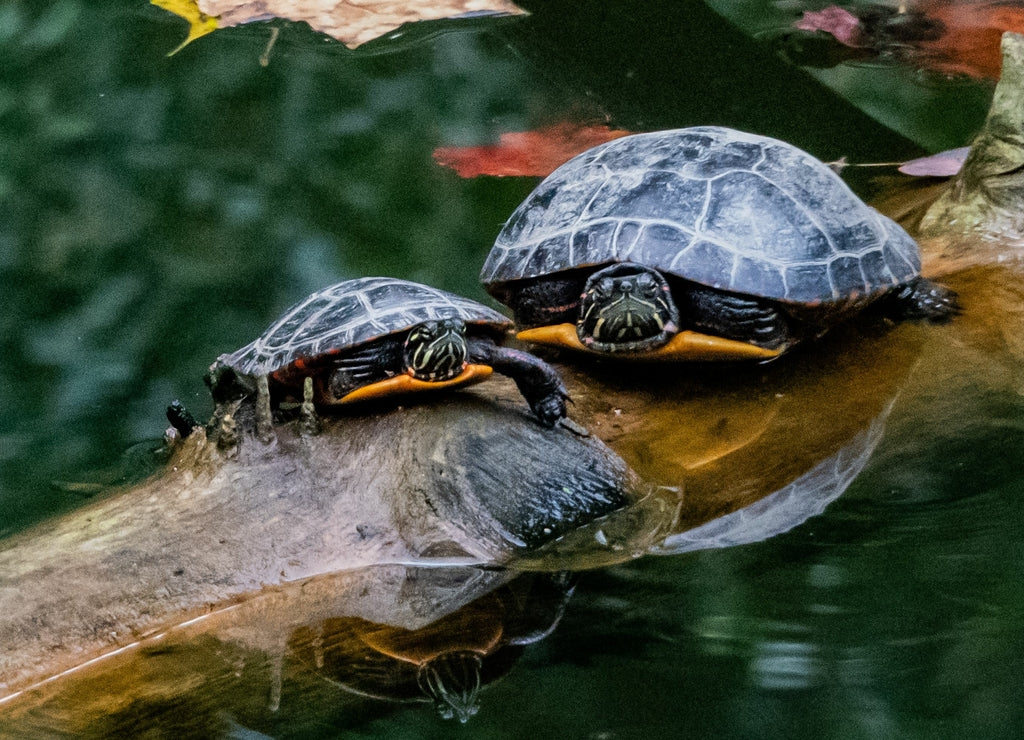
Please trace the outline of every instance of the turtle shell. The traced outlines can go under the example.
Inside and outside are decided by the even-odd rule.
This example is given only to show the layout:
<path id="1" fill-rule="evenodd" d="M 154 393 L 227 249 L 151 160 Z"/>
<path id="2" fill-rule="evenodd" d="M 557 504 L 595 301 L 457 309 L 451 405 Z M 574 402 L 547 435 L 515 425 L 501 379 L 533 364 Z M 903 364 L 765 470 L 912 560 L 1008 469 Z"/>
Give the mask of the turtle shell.
<path id="1" fill-rule="evenodd" d="M 480 275 L 489 292 L 504 301 L 509 283 L 578 268 L 618 262 L 635 262 L 714 288 L 796 304 L 850 304 L 868 300 L 920 274 L 918 245 L 901 227 L 862 202 L 830 168 L 803 151 L 778 140 L 719 127 L 696 127 L 628 136 L 597 146 L 570 160 L 549 175 L 515 211 L 499 234 Z"/>
<path id="2" fill-rule="evenodd" d="M 363 343 L 406 330 L 421 322 L 446 318 L 460 318 L 471 328 L 475 326 L 501 332 L 511 327 L 511 322 L 502 314 L 472 300 L 418 283 L 387 277 L 372 277 L 343 281 L 312 294 L 287 310 L 257 340 L 219 359 L 237 372 L 251 376 L 266 375 L 287 367 L 299 359 L 314 359 L 358 346 Z"/>

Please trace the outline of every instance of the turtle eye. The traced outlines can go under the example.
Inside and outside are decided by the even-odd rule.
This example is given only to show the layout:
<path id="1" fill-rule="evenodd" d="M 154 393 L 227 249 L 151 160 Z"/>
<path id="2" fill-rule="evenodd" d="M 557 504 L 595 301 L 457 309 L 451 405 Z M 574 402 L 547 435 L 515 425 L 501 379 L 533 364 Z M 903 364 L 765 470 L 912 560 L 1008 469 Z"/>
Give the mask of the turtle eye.
<path id="1" fill-rule="evenodd" d="M 456 332 L 464 331 L 464 324 L 459 318 L 446 318 L 441 323 L 441 328 L 445 333 Z"/>
<path id="2" fill-rule="evenodd" d="M 438 322 L 434 321 L 428 321 L 421 324 L 417 333 L 427 336 L 433 336 L 437 334 L 438 330 Z"/>
<path id="3" fill-rule="evenodd" d="M 614 291 L 615 287 L 615 282 L 613 279 L 605 277 L 600 280 L 597 285 L 598 292 L 605 296 L 611 295 Z"/>
<path id="4" fill-rule="evenodd" d="M 645 273 L 638 276 L 637 279 L 637 286 L 640 292 L 645 296 L 652 297 L 656 295 L 659 289 L 657 281 L 650 275 Z"/>

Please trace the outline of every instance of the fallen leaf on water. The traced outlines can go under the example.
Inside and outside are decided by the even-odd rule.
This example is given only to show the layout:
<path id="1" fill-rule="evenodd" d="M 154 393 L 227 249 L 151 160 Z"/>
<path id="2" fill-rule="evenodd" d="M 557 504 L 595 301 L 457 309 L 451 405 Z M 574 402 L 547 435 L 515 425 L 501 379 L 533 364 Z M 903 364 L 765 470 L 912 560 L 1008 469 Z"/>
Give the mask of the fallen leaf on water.
<path id="1" fill-rule="evenodd" d="M 1024 4 L 1001 1 L 964 2 L 960 0 L 920 0 L 904 10 L 882 5 L 855 6 L 848 9 L 837 6 L 829 6 L 819 11 L 808 11 L 793 25 L 797 30 L 829 34 L 841 47 L 854 48 L 874 58 L 898 61 L 945 75 L 963 75 L 978 79 L 997 79 L 1000 71 L 1000 38 L 1005 31 L 1024 33 Z M 801 63 L 829 66 L 849 58 L 849 54 L 839 54 L 832 48 L 827 56 L 818 47 L 810 47 L 818 56 L 806 59 L 799 56 L 802 47 L 797 45 L 795 58 Z M 794 56 L 794 51 L 786 47 L 790 56 Z M 861 60 L 864 56 L 853 56 L 853 60 Z"/>
<path id="2" fill-rule="evenodd" d="M 632 132 L 608 128 L 603 125 L 585 125 L 568 122 L 561 122 L 533 131 L 503 133 L 497 144 L 465 147 L 442 147 L 435 150 L 433 155 L 437 164 L 454 169 L 459 176 L 467 178 L 484 175 L 495 176 L 545 176 L 574 156 L 594 146 L 627 135 Z"/>
<path id="3" fill-rule="evenodd" d="M 189 35 L 183 45 L 216 29 L 277 18 L 306 23 L 315 30 L 330 36 L 352 48 L 387 34 L 404 24 L 420 21 L 486 15 L 520 15 L 526 12 L 509 0 L 150 0 L 154 4 L 184 18 L 190 23 Z"/>
<path id="4" fill-rule="evenodd" d="M 961 168 L 970 150 L 970 147 L 962 147 L 948 150 L 928 156 L 907 161 L 897 169 L 904 174 L 916 176 L 949 177 L 957 174 Z"/>
<path id="5" fill-rule="evenodd" d="M 189 33 L 185 40 L 176 48 L 169 53 L 170 56 L 176 53 L 189 43 L 217 29 L 217 20 L 206 15 L 197 7 L 196 0 L 151 0 L 151 4 L 175 14 L 185 19 L 189 24 Z"/>
<path id="6" fill-rule="evenodd" d="M 848 10 L 837 6 L 829 6 L 819 11 L 804 11 L 802 18 L 793 25 L 796 29 L 808 31 L 820 31 L 831 34 L 842 44 L 853 47 L 859 46 L 861 42 L 860 19 Z"/>
<path id="7" fill-rule="evenodd" d="M 922 42 L 921 49 L 928 54 L 925 61 L 928 67 L 945 74 L 963 74 L 975 78 L 998 79 L 1001 65 L 1000 41 L 1004 31 L 1024 33 L 1024 6 L 1015 3 L 999 2 L 962 3 L 955 0 L 925 0 L 917 7 L 926 14 L 944 25 L 946 32 L 936 39 Z"/>

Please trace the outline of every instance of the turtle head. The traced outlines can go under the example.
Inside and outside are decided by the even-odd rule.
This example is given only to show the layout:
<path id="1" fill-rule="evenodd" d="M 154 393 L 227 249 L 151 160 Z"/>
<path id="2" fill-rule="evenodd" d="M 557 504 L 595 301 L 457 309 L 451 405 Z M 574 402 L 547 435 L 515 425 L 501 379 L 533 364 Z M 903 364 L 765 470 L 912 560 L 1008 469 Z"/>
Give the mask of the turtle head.
<path id="1" fill-rule="evenodd" d="M 423 322 L 413 327 L 406 338 L 404 348 L 404 359 L 407 372 L 416 379 L 426 381 L 445 381 L 456 377 L 465 369 L 467 358 L 467 348 L 464 322 L 456 317 Z"/>
<path id="2" fill-rule="evenodd" d="M 668 283 L 658 271 L 633 263 L 618 263 L 598 271 L 591 275 L 584 286 L 576 328 L 578 339 L 589 349 L 607 352 L 641 352 L 657 348 L 668 342 L 679 331 L 679 313 L 673 301 Z"/>
<path id="3" fill-rule="evenodd" d="M 454 651 L 441 654 L 420 666 L 417 676 L 417 681 L 422 691 L 434 700 L 435 705 L 442 718 L 447 719 L 458 718 L 461 723 L 465 722 L 478 711 L 477 696 L 481 681 L 482 658 L 479 654 L 469 651 Z"/>

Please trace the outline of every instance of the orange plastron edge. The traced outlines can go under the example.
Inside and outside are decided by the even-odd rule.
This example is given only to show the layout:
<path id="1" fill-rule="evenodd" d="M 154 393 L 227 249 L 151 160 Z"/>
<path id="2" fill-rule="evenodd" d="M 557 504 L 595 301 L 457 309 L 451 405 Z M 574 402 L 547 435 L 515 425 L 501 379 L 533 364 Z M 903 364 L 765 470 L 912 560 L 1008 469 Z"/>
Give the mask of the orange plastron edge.
<path id="1" fill-rule="evenodd" d="M 489 655 L 500 646 L 504 631 L 502 619 L 505 615 L 501 602 L 494 594 L 490 594 L 417 630 L 373 624 L 364 627 L 357 624 L 354 629 L 360 640 L 373 649 L 394 659 L 418 665 L 422 665 L 441 655 L 459 652 L 471 652 L 481 656 Z"/>
<path id="2" fill-rule="evenodd" d="M 565 347 L 585 353 L 633 359 L 681 361 L 758 360 L 771 359 L 781 354 L 781 350 L 768 349 L 745 342 L 717 337 L 688 330 L 680 331 L 665 345 L 651 351 L 614 353 L 602 352 L 588 348 L 578 338 L 575 324 L 566 323 L 520 331 L 517 336 L 520 340 L 550 346 Z"/>
<path id="3" fill-rule="evenodd" d="M 488 365 L 468 364 L 458 376 L 449 380 L 441 381 L 423 381 L 406 374 L 398 375 L 355 389 L 339 399 L 337 403 L 342 404 L 379 398 L 395 395 L 437 390 L 474 384 L 487 379 L 494 370 Z"/>

